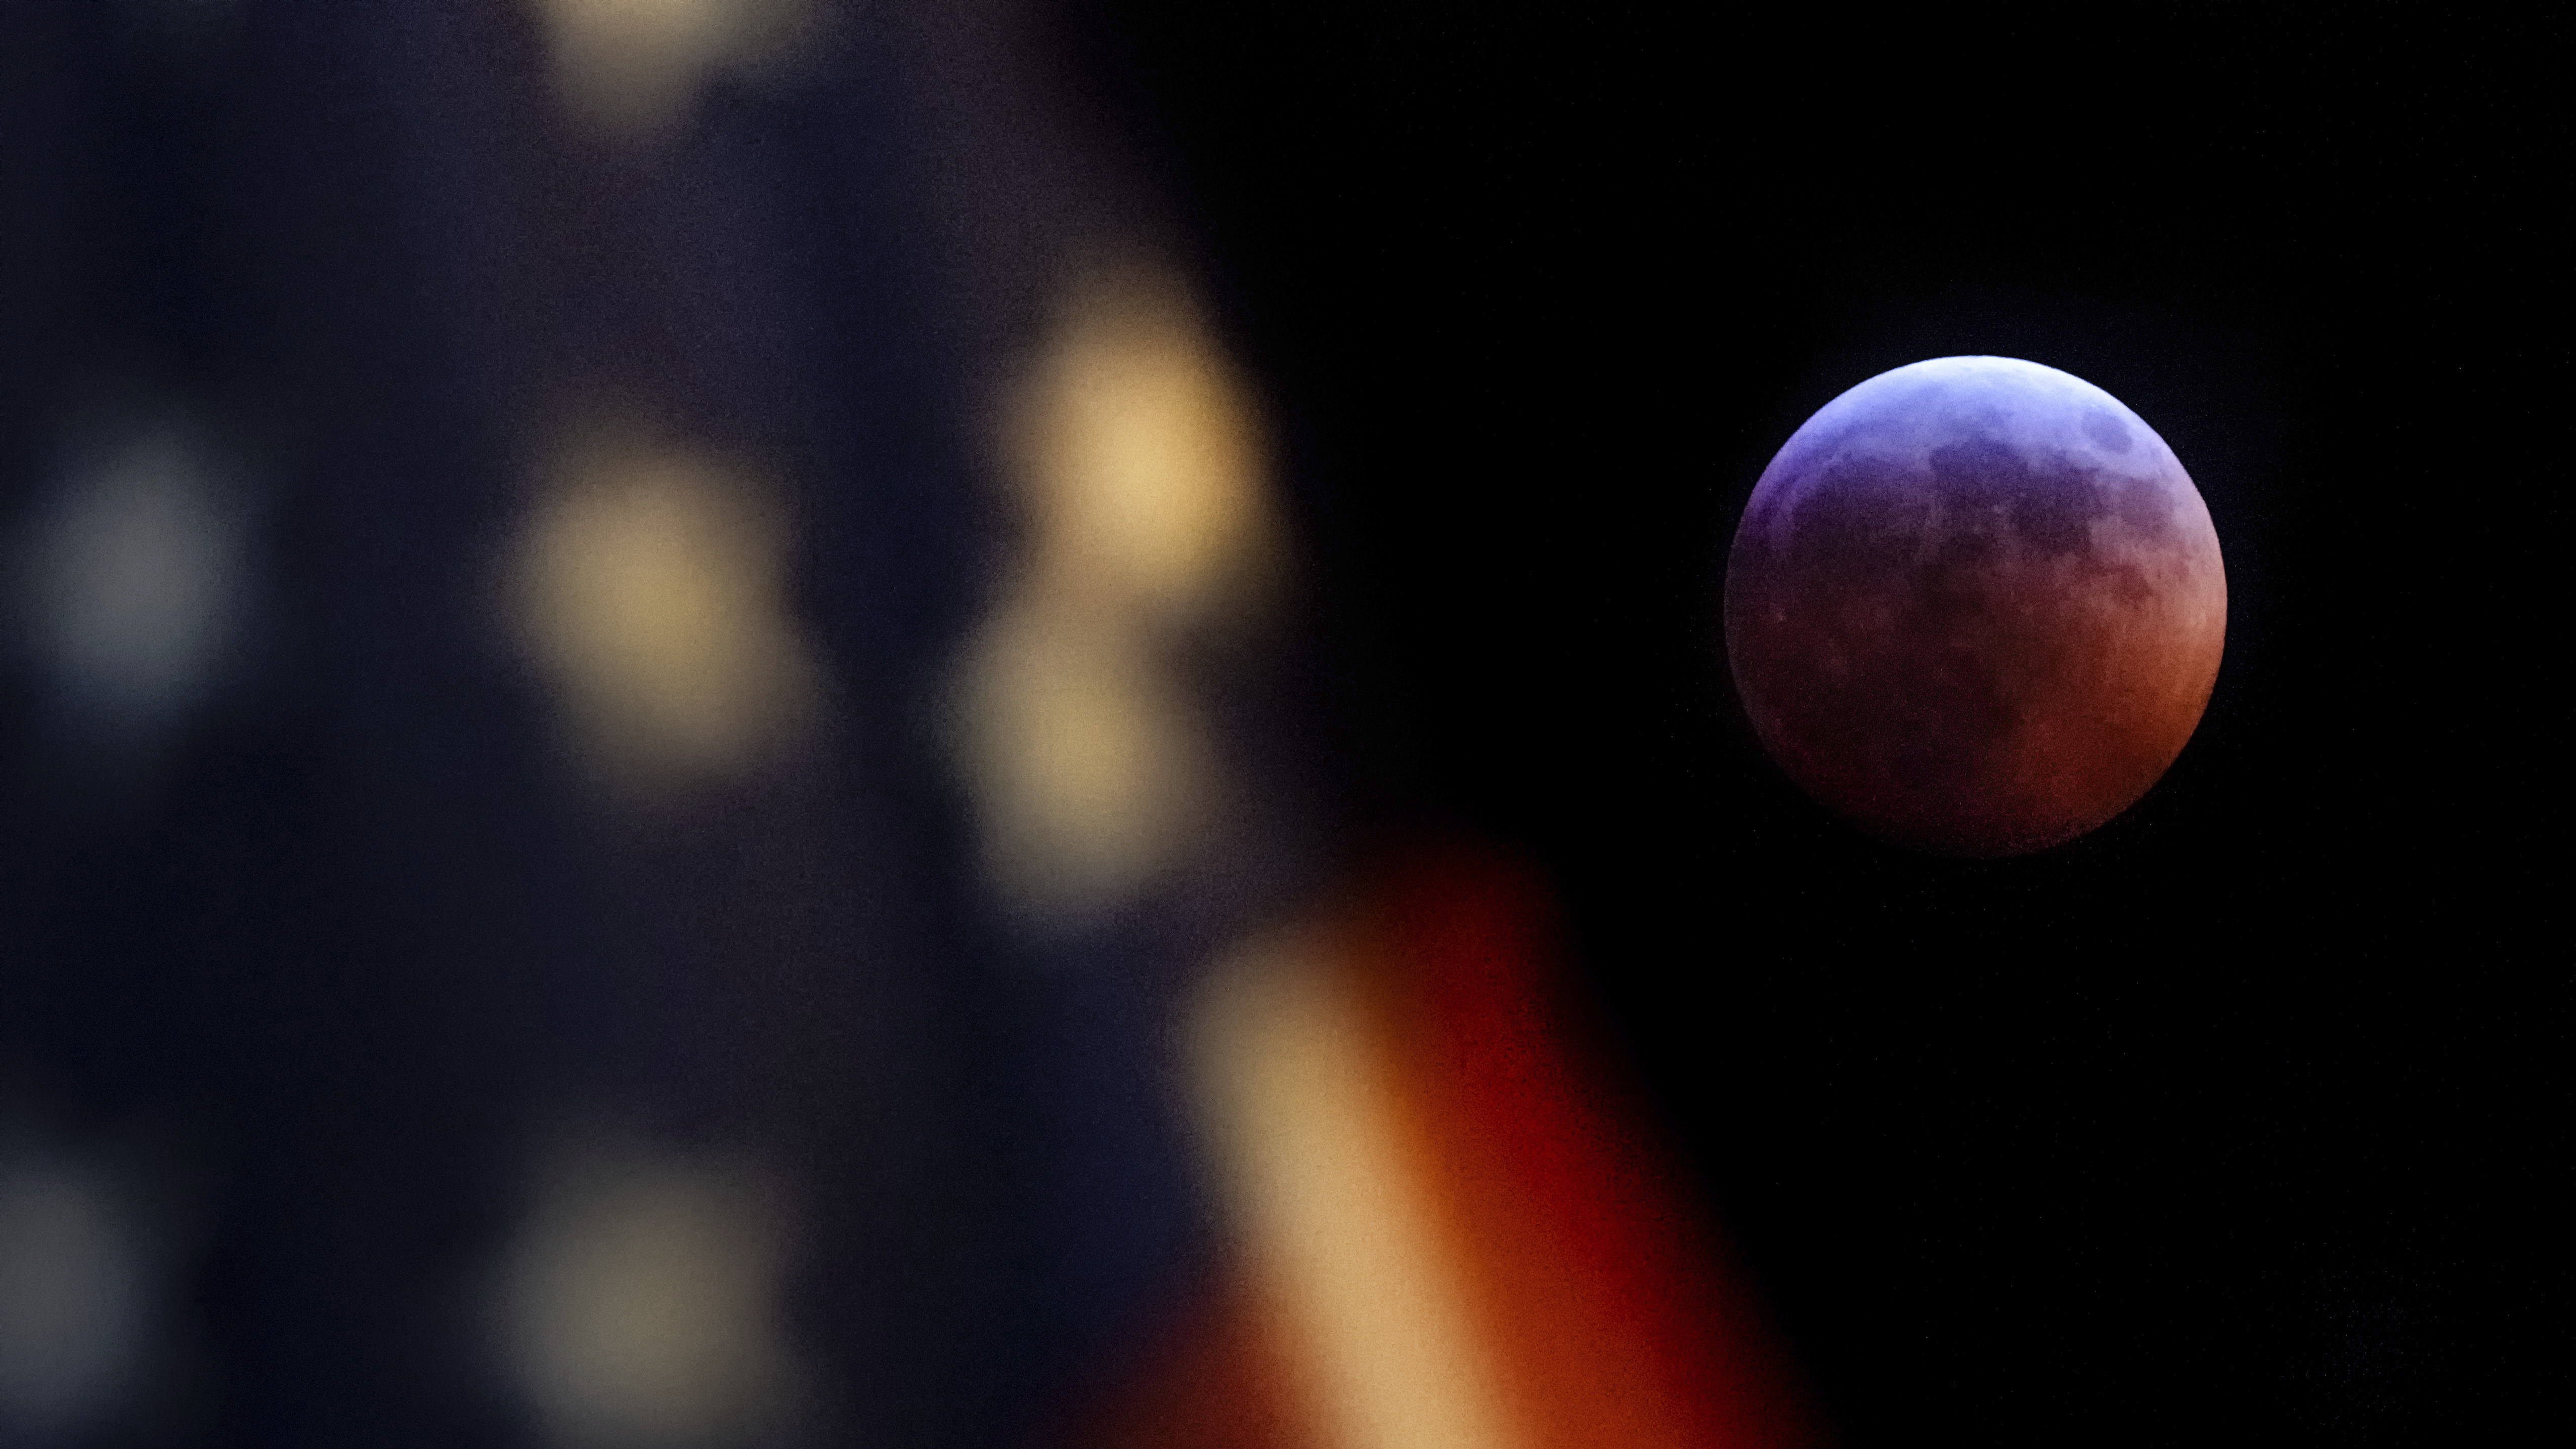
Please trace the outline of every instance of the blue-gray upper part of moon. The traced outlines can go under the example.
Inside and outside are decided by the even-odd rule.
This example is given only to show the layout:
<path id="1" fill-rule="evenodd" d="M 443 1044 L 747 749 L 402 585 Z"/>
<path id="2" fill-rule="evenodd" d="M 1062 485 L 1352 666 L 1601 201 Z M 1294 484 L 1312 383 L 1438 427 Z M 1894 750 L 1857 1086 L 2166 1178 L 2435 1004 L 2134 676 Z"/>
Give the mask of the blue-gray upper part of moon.
<path id="1" fill-rule="evenodd" d="M 1835 398 L 1797 430 L 1765 470 L 1747 510 L 1743 542 L 1761 542 L 1771 552 L 1795 550 L 1795 539 L 1821 526 L 1849 566 L 1905 567 L 1928 544 L 1947 556 L 2009 546 L 2048 557 L 2075 554 L 2095 545 L 2093 522 L 2116 517 L 2140 543 L 2171 530 L 2177 507 L 2200 513 L 2198 493 L 2164 440 L 2116 398 L 2077 377 L 2039 364 L 2000 357 L 1948 357 L 1918 362 L 1871 378 Z M 1903 556 L 1872 559 L 1871 538 Z"/>

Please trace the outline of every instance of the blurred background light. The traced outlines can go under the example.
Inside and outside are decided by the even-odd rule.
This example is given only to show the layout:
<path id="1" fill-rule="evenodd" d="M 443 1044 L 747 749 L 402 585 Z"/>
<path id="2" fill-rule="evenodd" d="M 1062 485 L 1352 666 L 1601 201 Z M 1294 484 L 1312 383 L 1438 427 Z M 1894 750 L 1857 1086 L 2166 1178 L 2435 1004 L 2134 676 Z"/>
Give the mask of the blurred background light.
<path id="1" fill-rule="evenodd" d="M 511 1254 L 502 1298 L 511 1368 L 554 1444 L 602 1449 L 662 1449 L 729 1444 L 779 1432 L 793 1419 L 800 1378 L 786 1334 L 778 1292 L 791 1247 L 781 1192 L 774 1178 L 743 1159 L 585 1146 L 571 1148 L 545 1167 L 537 1203 Z"/>
<path id="2" fill-rule="evenodd" d="M 809 729 L 821 705 L 821 668 L 784 595 L 784 523 L 751 481 L 706 453 L 609 431 L 567 448 L 517 537 L 509 571 L 514 629 L 556 697 L 567 739 L 585 772 L 623 799 L 662 801 L 701 784 L 739 778 L 788 755 Z"/>
<path id="3" fill-rule="evenodd" d="M 1218 782 L 1214 747 L 1180 684 L 1133 629 L 1091 610 L 1022 602 L 985 623 L 967 665 L 967 753 L 986 832 L 986 863 L 995 887 L 1012 906 L 1034 917 L 1070 920 L 1128 898 L 1173 864 L 1204 824 Z"/>
<path id="4" fill-rule="evenodd" d="M 1136 266 L 1097 273 L 1069 289 L 1059 327 L 1025 382 L 1008 426 L 1008 453 L 1033 531 L 1021 587 L 1067 597 L 1103 596 L 1162 623 L 1202 618 L 1245 603 L 1276 558 L 1277 526 L 1265 468 L 1265 445 L 1250 394 L 1174 277 L 1157 269 Z"/>
<path id="5" fill-rule="evenodd" d="M 106 431 L 106 442 L 83 451 L 59 480 L 50 506 L 38 513 L 23 544 L 20 605 L 26 645 L 41 665 L 68 731 L 90 747 L 148 748 L 163 741 L 207 697 L 242 626 L 248 565 L 246 521 L 238 500 L 225 488 L 203 443 L 186 423 L 168 414 L 137 412 Z"/>
<path id="6" fill-rule="evenodd" d="M 94 1175 L 56 1162 L 23 1158 L 0 1161 L 0 1443 L 48 1444 L 91 1432 L 130 1399 L 148 1325 L 148 1265 L 141 1244 L 105 1183 Z"/>
<path id="7" fill-rule="evenodd" d="M 1140 267 L 1091 275 L 1068 290 L 1058 324 L 1014 395 L 1004 423 L 1004 455 L 1025 531 L 1020 553 L 961 667 L 961 750 L 982 823 L 987 868 L 997 891 L 1024 916 L 1073 921 L 1132 899 L 1199 844 L 1227 789 L 1219 751 L 1183 666 L 1188 646 L 1242 625 L 1258 608 L 1279 556 L 1278 526 L 1263 463 L 1264 446 L 1250 396 L 1171 275 Z"/>
<path id="8" fill-rule="evenodd" d="M 549 36 L 559 97 L 573 117 L 594 133 L 620 142 L 655 140 L 685 119 L 703 87 L 720 74 L 749 71 L 789 51 L 815 20 L 811 0 L 536 0 L 536 10 Z"/>

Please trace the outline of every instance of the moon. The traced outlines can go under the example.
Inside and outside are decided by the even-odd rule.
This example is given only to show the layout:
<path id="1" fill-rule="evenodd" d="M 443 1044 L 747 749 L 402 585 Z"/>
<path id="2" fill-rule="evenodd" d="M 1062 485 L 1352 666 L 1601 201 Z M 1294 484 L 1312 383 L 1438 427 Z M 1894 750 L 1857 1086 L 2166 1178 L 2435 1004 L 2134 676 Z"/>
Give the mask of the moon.
<path id="1" fill-rule="evenodd" d="M 1829 403 L 1792 434 L 1759 478 L 1733 542 L 1724 589 L 1724 632 L 1733 679 L 1761 742 L 1791 778 L 1826 808 L 1893 843 L 1947 856 L 1999 857 L 2038 851 L 2082 836 L 2126 810 L 2164 774 L 2195 730 L 2216 681 L 2226 630 L 2226 584 L 2218 538 L 2204 501 L 2170 447 L 2130 409 L 2091 383 L 2040 364 L 2001 357 L 1943 357 L 1870 377 Z"/>

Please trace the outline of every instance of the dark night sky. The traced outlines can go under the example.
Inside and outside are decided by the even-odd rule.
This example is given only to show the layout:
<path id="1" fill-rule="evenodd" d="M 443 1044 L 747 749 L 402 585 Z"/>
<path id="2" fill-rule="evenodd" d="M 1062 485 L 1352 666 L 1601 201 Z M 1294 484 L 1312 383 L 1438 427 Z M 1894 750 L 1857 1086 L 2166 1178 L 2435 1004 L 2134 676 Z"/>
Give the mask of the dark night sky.
<path id="1" fill-rule="evenodd" d="M 1080 28 L 1102 91 L 1184 182 L 1236 333 L 1274 387 L 1289 430 L 1349 739 L 1391 811 L 1510 839 L 1556 872 L 1593 986 L 1852 1443 L 2449 1440 L 2568 1350 L 2565 1324 L 2545 1318 L 2538 1224 L 2565 1162 L 2567 1097 L 2551 1066 L 2569 1025 L 2563 956 L 2515 927 L 2538 836 L 2525 595 L 2560 503 L 2532 453 L 2537 370 L 2564 354 L 2528 289 L 2541 244 L 2541 89 L 2520 69 L 2542 34 L 2397 7 L 2269 6 L 1870 15 L 1431 3 L 1192 6 L 1096 0 Z M 2193 745 L 2146 801 L 2087 841 L 2021 862 L 1940 863 L 1873 844 L 1819 813 L 1761 757 L 1725 680 L 1712 609 L 1724 545 L 1761 465 L 1800 420 L 1845 386 L 1915 358 L 1982 351 L 2042 360 L 2108 388 L 2163 432 L 2208 498 L 2228 557 L 2232 627 L 2219 691 Z"/>

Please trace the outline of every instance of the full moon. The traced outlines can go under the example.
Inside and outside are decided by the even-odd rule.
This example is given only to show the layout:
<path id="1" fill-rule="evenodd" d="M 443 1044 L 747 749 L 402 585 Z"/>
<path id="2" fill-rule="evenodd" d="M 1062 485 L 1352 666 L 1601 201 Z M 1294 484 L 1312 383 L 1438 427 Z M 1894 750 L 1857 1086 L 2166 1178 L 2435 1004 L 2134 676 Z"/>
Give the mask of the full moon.
<path id="1" fill-rule="evenodd" d="M 1827 808 L 1881 838 L 1937 854 L 1990 857 L 2037 851 L 2084 835 L 2127 809 L 2165 773 L 2195 729 L 2215 683 L 2224 641 L 2227 593 L 2219 543 L 2204 501 L 2171 449 L 2138 415 L 2092 384 L 2050 367 L 2002 357 L 1947 357 L 1910 364 L 1866 380 L 1828 403 L 1793 434 L 1761 475 L 1733 542 L 1724 592 L 1724 626 L 1731 673 L 1760 740 L 1792 779 Z"/>

